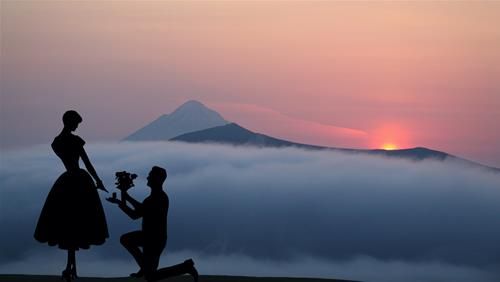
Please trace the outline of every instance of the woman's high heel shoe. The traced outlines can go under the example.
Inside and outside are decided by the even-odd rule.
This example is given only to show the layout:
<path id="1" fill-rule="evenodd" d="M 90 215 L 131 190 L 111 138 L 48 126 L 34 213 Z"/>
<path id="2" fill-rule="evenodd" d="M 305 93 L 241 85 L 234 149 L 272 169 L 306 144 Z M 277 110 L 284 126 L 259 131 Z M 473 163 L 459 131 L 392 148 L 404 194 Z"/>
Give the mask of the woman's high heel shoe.
<path id="1" fill-rule="evenodd" d="M 74 267 L 72 268 L 71 269 L 71 274 L 70 272 L 72 279 L 77 279 L 78 277 L 76 272 L 76 268 Z"/>
<path id="2" fill-rule="evenodd" d="M 71 271 L 70 269 L 66 269 L 62 271 L 62 277 L 61 279 L 67 282 L 70 282 L 72 280 L 72 276 Z"/>

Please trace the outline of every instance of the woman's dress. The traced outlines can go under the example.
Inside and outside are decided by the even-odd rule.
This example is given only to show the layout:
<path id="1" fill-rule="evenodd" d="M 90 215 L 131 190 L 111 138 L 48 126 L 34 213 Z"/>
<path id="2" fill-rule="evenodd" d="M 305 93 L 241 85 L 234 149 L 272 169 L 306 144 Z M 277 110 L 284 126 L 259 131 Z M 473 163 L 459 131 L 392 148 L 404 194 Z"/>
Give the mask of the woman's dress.
<path id="1" fill-rule="evenodd" d="M 85 143 L 80 137 L 72 134 L 61 134 L 55 138 L 52 147 L 57 156 L 62 160 L 67 170 L 56 180 L 47 197 L 38 221 L 34 236 L 39 242 L 47 243 L 51 246 L 57 246 L 62 249 L 72 249 L 76 250 L 80 248 L 87 249 L 92 245 L 101 245 L 109 236 L 104 212 L 94 181 L 88 172 L 79 167 L 79 159 Z"/>

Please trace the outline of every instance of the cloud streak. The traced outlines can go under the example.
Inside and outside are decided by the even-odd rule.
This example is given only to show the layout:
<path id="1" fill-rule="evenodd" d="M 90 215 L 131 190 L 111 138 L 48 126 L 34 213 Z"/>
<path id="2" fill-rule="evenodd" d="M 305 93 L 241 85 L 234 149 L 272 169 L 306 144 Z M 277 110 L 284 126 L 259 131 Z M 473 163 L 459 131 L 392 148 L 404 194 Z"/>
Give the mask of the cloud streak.
<path id="1" fill-rule="evenodd" d="M 279 149 L 263 149 L 175 143 L 128 143 L 91 145 L 86 148 L 108 189 L 112 189 L 114 171 L 127 170 L 140 174 L 133 192 L 139 199 L 146 196 L 145 176 L 153 164 L 166 167 L 169 173 L 166 188 L 170 198 L 168 247 L 163 262 L 169 263 L 188 255 L 195 257 L 204 273 L 258 275 L 317 276 L 379 281 L 461 281 L 458 277 L 477 277 L 482 281 L 498 280 L 500 226 L 497 222 L 500 214 L 500 175 L 451 162 L 429 161 L 418 162 L 324 151 L 310 151 L 291 148 Z M 6 272 L 22 262 L 34 262 L 43 253 L 62 254 L 58 250 L 36 243 L 32 237 L 37 218 L 49 189 L 63 168 L 47 146 L 3 153 L 0 172 L 0 217 L 2 225 L 9 231 L 0 235 L 0 272 Z M 118 243 L 119 234 L 139 228 L 140 223 L 130 221 L 115 207 L 104 202 L 111 235 L 110 240 L 103 246 L 79 253 L 83 264 L 87 263 L 89 272 L 108 276 L 107 263 L 115 265 L 114 272 L 125 274 L 135 269 L 121 269 L 133 261 Z M 102 261 L 102 268 L 96 268 L 92 261 Z"/>
<path id="2" fill-rule="evenodd" d="M 337 126 L 291 117 L 269 108 L 251 104 L 231 103 L 215 103 L 211 105 L 222 113 L 230 121 L 238 123 L 257 132 L 297 142 L 323 146 L 350 147 L 358 147 L 360 148 L 369 146 L 369 134 L 362 130 Z"/>

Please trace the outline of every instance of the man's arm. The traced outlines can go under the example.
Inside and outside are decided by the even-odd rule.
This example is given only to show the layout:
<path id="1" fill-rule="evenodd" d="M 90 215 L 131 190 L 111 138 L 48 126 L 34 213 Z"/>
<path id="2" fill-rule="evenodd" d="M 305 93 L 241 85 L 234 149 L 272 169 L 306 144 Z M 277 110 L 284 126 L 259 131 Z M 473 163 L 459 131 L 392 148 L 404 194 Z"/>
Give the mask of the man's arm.
<path id="1" fill-rule="evenodd" d="M 118 204 L 121 210 L 125 213 L 131 218 L 135 220 L 143 216 L 143 204 L 134 199 L 125 191 L 123 191 L 121 195 L 122 199 L 120 200 L 116 198 L 109 198 L 105 199 L 112 203 Z M 134 209 L 130 208 L 127 204 L 127 201 L 130 202 Z"/>
<path id="2" fill-rule="evenodd" d="M 119 206 L 127 215 L 133 219 L 137 219 L 143 216 L 143 204 L 135 199 L 129 195 L 127 191 L 123 191 L 121 195 L 122 199 L 122 200 Z M 125 203 L 129 202 L 132 205 L 133 209 L 131 208 Z"/>
<path id="3" fill-rule="evenodd" d="M 126 202 L 120 202 L 118 206 L 119 206 L 121 210 L 127 214 L 128 216 L 134 220 L 139 218 L 142 217 L 142 214 L 137 211 L 139 210 L 135 209 L 136 210 L 129 208 L 131 207 L 127 206 Z"/>
<path id="4" fill-rule="evenodd" d="M 127 201 L 133 206 L 135 210 L 141 210 L 141 214 L 142 212 L 142 208 L 143 204 L 140 202 L 136 200 L 129 195 L 127 191 L 123 191 L 122 194 L 122 201 L 127 202 Z"/>

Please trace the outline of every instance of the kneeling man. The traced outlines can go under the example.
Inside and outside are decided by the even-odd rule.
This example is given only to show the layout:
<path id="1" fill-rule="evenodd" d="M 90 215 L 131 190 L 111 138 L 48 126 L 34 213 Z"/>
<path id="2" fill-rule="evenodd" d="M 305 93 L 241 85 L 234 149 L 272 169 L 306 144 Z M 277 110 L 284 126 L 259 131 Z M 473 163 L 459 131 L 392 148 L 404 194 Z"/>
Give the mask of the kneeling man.
<path id="1" fill-rule="evenodd" d="M 154 281 L 170 277 L 185 274 L 191 274 L 196 282 L 198 279 L 198 273 L 191 258 L 182 263 L 166 268 L 158 269 L 159 262 L 161 254 L 166 245 L 167 237 L 167 216 L 169 205 L 169 199 L 167 195 L 163 190 L 163 184 L 167 177 L 167 173 L 165 169 L 154 165 L 147 178 L 147 186 L 151 188 L 151 193 L 142 203 L 131 197 L 126 190 L 122 190 L 122 199 L 112 198 L 108 198 L 107 200 L 118 205 L 130 218 L 135 219 L 142 218 L 142 229 L 127 233 L 121 236 L 120 240 L 122 244 L 130 253 L 133 256 L 140 268 L 137 273 L 133 273 L 129 276 L 136 277 L 145 277 L 147 281 Z"/>

